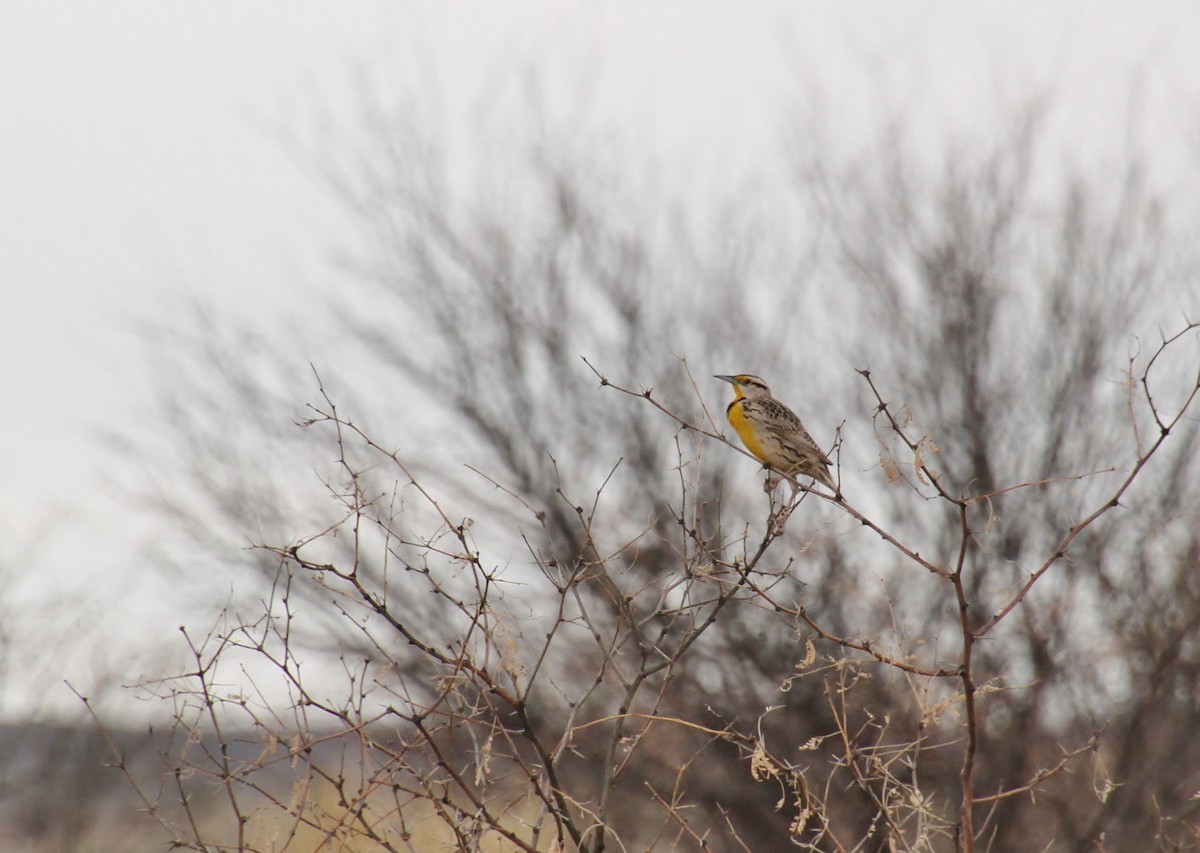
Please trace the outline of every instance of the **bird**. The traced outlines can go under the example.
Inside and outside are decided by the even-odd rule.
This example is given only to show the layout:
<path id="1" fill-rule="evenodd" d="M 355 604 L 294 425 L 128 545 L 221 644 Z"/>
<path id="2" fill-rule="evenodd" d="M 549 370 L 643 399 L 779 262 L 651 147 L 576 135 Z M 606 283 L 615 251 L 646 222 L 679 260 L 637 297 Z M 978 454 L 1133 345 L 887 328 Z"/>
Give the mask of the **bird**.
<path id="1" fill-rule="evenodd" d="M 750 374 L 714 376 L 733 385 L 735 397 L 726 410 L 727 418 L 746 448 L 768 468 L 787 478 L 793 484 L 793 497 L 798 489 L 796 475 L 809 476 L 840 494 L 829 472 L 830 461 L 809 434 L 798 417 L 785 405 L 773 397 L 769 387 L 760 377 Z M 777 478 L 766 481 L 765 488 L 769 492 L 778 482 Z"/>

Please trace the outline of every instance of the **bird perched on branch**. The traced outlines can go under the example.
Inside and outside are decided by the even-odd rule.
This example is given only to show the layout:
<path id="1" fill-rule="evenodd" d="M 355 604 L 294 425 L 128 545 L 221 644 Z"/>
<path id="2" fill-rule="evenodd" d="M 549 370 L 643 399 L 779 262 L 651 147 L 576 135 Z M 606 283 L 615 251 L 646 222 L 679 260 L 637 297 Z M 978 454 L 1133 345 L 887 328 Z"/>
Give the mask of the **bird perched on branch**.
<path id="1" fill-rule="evenodd" d="M 793 496 L 798 488 L 797 475 L 809 476 L 840 494 L 829 472 L 830 461 L 810 436 L 799 419 L 787 406 L 775 399 L 766 383 L 759 377 L 748 374 L 714 376 L 733 385 L 735 397 L 726 410 L 727 418 L 748 450 L 766 466 L 790 481 L 793 486 Z M 769 492 L 778 482 L 778 478 L 770 478 L 764 486 Z"/>

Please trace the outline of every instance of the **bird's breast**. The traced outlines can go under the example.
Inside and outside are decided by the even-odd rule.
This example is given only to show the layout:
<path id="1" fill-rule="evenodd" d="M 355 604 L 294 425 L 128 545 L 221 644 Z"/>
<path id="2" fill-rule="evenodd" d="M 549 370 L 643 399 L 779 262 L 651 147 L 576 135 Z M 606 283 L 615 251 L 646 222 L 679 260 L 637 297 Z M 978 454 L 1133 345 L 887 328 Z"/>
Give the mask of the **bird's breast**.
<path id="1" fill-rule="evenodd" d="M 758 431 L 753 422 L 746 414 L 743 400 L 739 399 L 729 406 L 727 410 L 727 418 L 748 450 L 761 461 L 766 462 L 767 458 L 762 443 L 759 438 Z"/>

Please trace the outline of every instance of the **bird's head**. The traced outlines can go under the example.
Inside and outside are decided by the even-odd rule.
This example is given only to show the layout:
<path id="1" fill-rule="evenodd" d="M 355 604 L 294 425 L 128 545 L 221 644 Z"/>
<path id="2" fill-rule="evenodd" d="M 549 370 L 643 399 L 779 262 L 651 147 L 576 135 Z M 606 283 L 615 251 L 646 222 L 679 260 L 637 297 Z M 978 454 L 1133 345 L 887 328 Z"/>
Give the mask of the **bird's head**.
<path id="1" fill-rule="evenodd" d="M 772 393 L 764 380 L 757 376 L 749 374 L 740 374 L 736 375 L 718 375 L 714 376 L 733 385 L 736 399 L 746 398 L 767 397 Z"/>

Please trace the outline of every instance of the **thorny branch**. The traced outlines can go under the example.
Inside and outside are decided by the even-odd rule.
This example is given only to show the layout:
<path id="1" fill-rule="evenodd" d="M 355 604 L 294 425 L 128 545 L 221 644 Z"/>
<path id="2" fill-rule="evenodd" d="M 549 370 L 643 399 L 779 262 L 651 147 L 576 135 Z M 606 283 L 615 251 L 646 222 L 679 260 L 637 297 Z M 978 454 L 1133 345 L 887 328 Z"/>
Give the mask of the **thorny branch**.
<path id="1" fill-rule="evenodd" d="M 1175 411 L 1162 410 L 1151 373 L 1165 350 L 1197 326 L 1191 323 L 1152 353 L 1137 383 L 1159 433 L 1109 498 L 1065 532 L 1035 570 L 982 620 L 988 601 L 980 591 L 973 509 L 1028 482 L 979 495 L 953 496 L 923 456 L 932 441 L 910 437 L 867 370 L 859 371 L 876 397 L 875 415 L 913 455 L 914 467 L 956 515 L 954 547 L 941 558 L 924 555 L 841 496 L 804 486 L 778 509 L 773 494 L 761 535 L 729 538 L 699 512 L 680 436 L 690 433 L 751 456 L 722 435 L 690 374 L 700 413 L 695 419 L 676 413 L 649 389 L 637 391 L 612 382 L 588 362 L 602 386 L 647 402 L 676 425 L 679 502 L 655 537 L 670 538 L 676 564 L 635 585 L 628 568 L 643 533 L 613 537 L 603 523 L 604 493 L 619 490 L 613 466 L 588 502 L 576 502 L 560 475 L 553 492 L 570 510 L 569 543 L 540 543 L 521 530 L 535 572 L 517 575 L 492 566 L 470 529 L 404 462 L 340 412 L 318 376 L 319 404 L 301 425 L 331 428 L 338 474 L 326 483 L 340 516 L 312 536 L 259 549 L 278 560 L 279 574 L 258 620 L 227 614 L 232 625 L 199 642 L 186 639 L 192 662 L 180 677 L 152 685 L 179 704 L 178 725 L 188 747 L 172 760 L 182 815 L 167 815 L 109 740 L 114 761 L 181 848 L 215 849 L 191 803 L 188 778 L 203 777 L 221 789 L 233 829 L 226 846 L 241 850 L 271 849 L 274 843 L 369 844 L 376 850 L 411 850 L 420 824 L 436 825 L 446 843 L 473 850 L 488 840 L 532 853 L 550 846 L 592 853 L 626 848 L 621 805 L 627 776 L 638 761 L 661 761 L 660 741 L 691 737 L 703 742 L 663 783 L 644 782 L 660 821 L 657 837 L 694 850 L 750 849 L 722 804 L 700 828 L 688 785 L 706 749 L 735 749 L 755 779 L 775 778 L 795 815 L 786 828 L 788 839 L 809 850 L 852 850 L 879 834 L 892 850 L 926 850 L 935 835 L 955 836 L 959 850 L 971 851 L 994 825 L 1001 804 L 1029 795 L 1098 748 L 1100 734 L 1014 785 L 977 794 L 981 721 L 995 677 L 980 664 L 979 643 L 1020 606 L 1081 535 L 1118 503 L 1200 396 L 1200 375 Z M 808 602 L 792 570 L 803 563 L 804 548 L 771 565 L 768 559 L 791 545 L 781 526 L 812 492 L 852 524 L 833 534 L 850 538 L 864 528 L 880 538 L 902 566 L 937 585 L 956 612 L 959 646 L 949 663 L 934 645 L 856 636 Z M 833 728 L 787 747 L 811 759 L 806 765 L 766 754 L 764 731 L 746 732 L 737 717 L 704 722 L 676 709 L 674 689 L 706 668 L 691 664 L 721 642 L 752 657 L 760 640 L 739 648 L 738 632 L 765 613 L 797 632 L 790 645 L 773 645 L 767 655 L 793 656 L 794 671 L 783 682 L 826 674 L 824 717 Z M 292 584 L 312 582 L 348 629 L 341 656 L 345 690 L 316 689 L 299 656 Z M 892 735 L 907 722 L 849 699 L 889 674 L 923 686 L 915 730 Z M 953 816 L 923 789 L 918 770 L 929 751 L 950 749 L 958 759 L 958 796 Z M 471 469 L 521 508 L 522 516 L 544 530 L 550 509 L 480 469 Z M 432 518 L 433 535 L 414 535 L 402 529 L 396 503 Z M 245 656 L 275 672 L 291 703 L 282 710 Z M 870 811 L 868 823 L 854 829 L 838 804 L 853 790 Z M 285 766 L 303 769 L 287 795 L 273 788 L 264 770 Z M 240 719 L 264 739 L 257 754 L 246 756 L 231 723 Z M 261 813 L 291 819 L 266 843 Z M 241 667 L 247 689 L 230 693 L 222 672 Z M 515 618 L 511 590 L 519 588 L 529 616 Z M 390 494 L 375 483 L 388 469 L 399 474 Z M 1068 475 L 1036 481 L 1044 487 L 1078 478 Z M 581 762 L 595 771 L 581 778 Z"/>
<path id="2" fill-rule="evenodd" d="M 1189 322 L 1180 332 L 1165 338 L 1157 350 L 1150 356 L 1139 380 L 1145 402 L 1159 430 L 1158 438 L 1144 451 L 1139 438 L 1137 460 L 1115 492 L 1090 514 L 1067 530 L 1050 554 L 1007 601 L 991 617 L 981 622 L 971 616 L 983 603 L 974 599 L 964 579 L 969 567 L 968 557 L 975 534 L 970 524 L 969 508 L 1005 492 L 1091 476 L 1083 475 L 1050 478 L 995 490 L 983 496 L 954 496 L 947 491 L 939 474 L 928 465 L 923 448 L 932 440 L 913 440 L 884 400 L 869 370 L 859 370 L 876 399 L 876 416 L 883 416 L 890 430 L 913 455 L 915 467 L 936 490 L 936 496 L 955 507 L 959 522 L 958 545 L 952 568 L 928 560 L 877 525 L 839 496 L 836 500 L 818 490 L 811 490 L 880 536 L 911 561 L 950 584 L 957 611 L 962 645 L 958 664 L 954 668 L 922 666 L 879 652 L 869 640 L 855 641 L 824 631 L 803 606 L 783 605 L 751 580 L 748 588 L 776 612 L 787 613 L 805 624 L 818 638 L 868 655 L 878 664 L 907 673 L 930 678 L 958 677 L 964 712 L 965 739 L 960 774 L 960 807 L 956 835 L 958 849 L 972 851 L 988 820 L 976 827 L 974 807 L 1032 791 L 1043 781 L 1063 769 L 1071 759 L 1090 750 L 1096 743 L 1068 754 L 1050 771 L 1038 774 L 1028 785 L 979 798 L 974 791 L 976 760 L 979 748 L 979 717 L 974 646 L 1023 602 L 1035 585 L 1057 563 L 1066 556 L 1073 542 L 1119 502 L 1200 395 L 1200 372 L 1182 402 L 1172 414 L 1163 414 L 1151 391 L 1151 373 L 1157 361 L 1170 346 L 1195 330 L 1199 324 Z M 654 397 L 653 389 L 634 390 L 614 383 L 584 358 L 602 386 L 644 400 L 682 427 L 749 456 L 746 451 L 730 442 L 717 429 L 693 378 L 692 388 L 708 421 L 705 427 L 673 411 Z M 893 837 L 903 838 L 888 812 L 881 807 L 881 814 Z"/>

